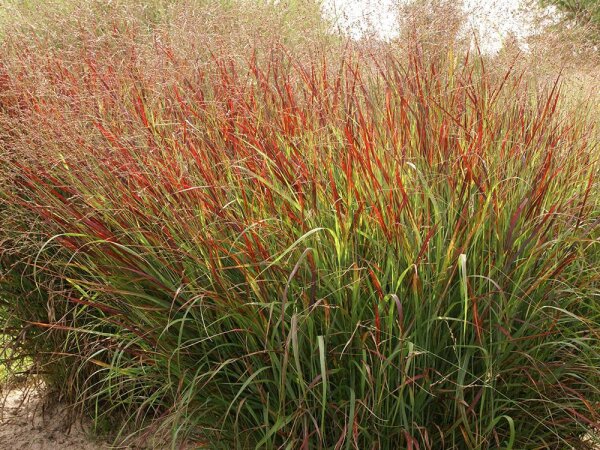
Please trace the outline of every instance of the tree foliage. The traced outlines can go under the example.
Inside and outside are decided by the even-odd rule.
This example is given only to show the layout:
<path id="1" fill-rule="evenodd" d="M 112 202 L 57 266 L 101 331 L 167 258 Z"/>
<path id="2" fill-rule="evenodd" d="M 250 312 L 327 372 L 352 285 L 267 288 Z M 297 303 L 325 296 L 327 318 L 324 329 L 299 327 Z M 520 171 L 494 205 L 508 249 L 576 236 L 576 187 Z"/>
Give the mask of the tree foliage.
<path id="1" fill-rule="evenodd" d="M 564 14 L 564 19 L 563 23 L 574 25 L 585 28 L 586 34 L 596 44 L 600 43 L 600 0 L 541 0 L 544 6 L 555 6 L 558 10 Z"/>

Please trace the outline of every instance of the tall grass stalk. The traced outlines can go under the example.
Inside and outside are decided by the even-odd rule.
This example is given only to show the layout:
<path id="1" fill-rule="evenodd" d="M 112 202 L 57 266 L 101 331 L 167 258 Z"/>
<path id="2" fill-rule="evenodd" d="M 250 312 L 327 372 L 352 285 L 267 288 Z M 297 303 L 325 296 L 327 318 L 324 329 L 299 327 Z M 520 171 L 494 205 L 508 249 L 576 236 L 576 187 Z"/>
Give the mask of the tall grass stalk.
<path id="1" fill-rule="evenodd" d="M 490 74 L 478 54 L 430 59 L 416 42 L 408 56 L 397 56 L 392 45 L 364 49 L 350 41 L 342 53 L 301 58 L 281 47 L 257 48 L 231 57 L 214 48 L 195 66 L 162 39 L 143 49 L 145 58 L 137 58 L 138 42 L 114 51 L 97 43 L 22 58 L 22 72 L 3 70 L 2 115 L 14 127 L 3 142 L 14 149 L 32 148 L 36 158 L 12 152 L 3 162 L 11 180 L 2 206 L 12 213 L 9 242 L 23 242 L 11 255 L 2 292 L 30 292 L 26 299 L 13 294 L 3 311 L 37 350 L 50 382 L 86 405 L 99 421 L 118 421 L 124 438 L 134 424 L 139 434 L 163 433 L 174 443 L 189 439 L 207 448 L 466 449 L 586 448 L 585 435 L 599 425 L 600 393 L 597 134 L 584 112 L 564 108 L 560 79 L 548 86 L 533 85 L 518 73 Z M 32 75 L 25 70 L 36 62 L 45 68 Z"/>

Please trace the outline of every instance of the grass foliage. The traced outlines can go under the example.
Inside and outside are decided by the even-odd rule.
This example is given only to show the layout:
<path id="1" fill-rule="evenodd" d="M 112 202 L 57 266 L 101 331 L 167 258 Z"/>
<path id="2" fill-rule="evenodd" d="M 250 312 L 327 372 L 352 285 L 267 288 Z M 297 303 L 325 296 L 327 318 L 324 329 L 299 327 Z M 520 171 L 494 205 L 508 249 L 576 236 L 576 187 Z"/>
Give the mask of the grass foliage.
<path id="1" fill-rule="evenodd" d="M 94 38 L 47 52 L 16 52 L 6 44 L 0 68 L 3 158 L 1 311 L 13 349 L 28 357 L 65 396 L 81 401 L 100 423 L 117 422 L 123 439 L 134 426 L 138 434 L 163 434 L 173 442 L 192 441 L 205 448 L 466 449 L 587 448 L 583 437 L 600 422 L 600 365 L 598 135 L 585 107 L 574 110 L 564 105 L 560 80 L 544 86 L 509 70 L 499 76 L 487 70 L 485 59 L 475 53 L 429 57 L 416 40 L 401 52 L 395 45 L 362 46 L 348 41 L 335 50 L 301 52 L 279 45 L 251 46 L 238 53 L 220 50 L 220 42 L 192 51 L 173 44 L 174 36 L 123 25 L 112 30 L 120 45 Z"/>

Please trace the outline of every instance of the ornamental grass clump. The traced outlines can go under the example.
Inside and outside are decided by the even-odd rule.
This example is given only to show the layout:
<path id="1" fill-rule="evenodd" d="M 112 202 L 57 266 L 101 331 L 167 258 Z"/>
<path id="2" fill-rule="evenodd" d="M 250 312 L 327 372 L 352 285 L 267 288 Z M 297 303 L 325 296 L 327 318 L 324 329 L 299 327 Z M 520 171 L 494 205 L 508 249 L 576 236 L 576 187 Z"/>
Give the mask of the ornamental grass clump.
<path id="1" fill-rule="evenodd" d="M 38 363 L 51 384 L 86 407 L 100 423 L 118 422 L 119 436 L 161 434 L 175 443 L 187 440 L 209 448 L 483 449 L 584 448 L 600 419 L 600 310 L 598 306 L 598 133 L 584 111 L 564 108 L 560 80 L 543 87 L 508 69 L 501 78 L 487 72 L 482 58 L 474 54 L 429 58 L 416 43 L 400 55 L 392 44 L 365 48 L 348 41 L 341 51 L 300 57 L 280 46 L 254 48 L 237 55 L 221 54 L 216 46 L 195 64 L 160 39 L 143 50 L 153 63 L 137 56 L 136 40 L 116 54 L 100 45 L 27 56 L 23 68 L 43 57 L 34 85 L 28 72 L 4 71 L 3 118 L 14 126 L 2 142 L 10 150 L 3 164 L 9 179 L 3 207 L 13 212 L 7 242 L 20 243 L 4 259 L 5 314 L 20 345 L 38 351 Z M 29 146 L 36 158 L 16 152 Z"/>

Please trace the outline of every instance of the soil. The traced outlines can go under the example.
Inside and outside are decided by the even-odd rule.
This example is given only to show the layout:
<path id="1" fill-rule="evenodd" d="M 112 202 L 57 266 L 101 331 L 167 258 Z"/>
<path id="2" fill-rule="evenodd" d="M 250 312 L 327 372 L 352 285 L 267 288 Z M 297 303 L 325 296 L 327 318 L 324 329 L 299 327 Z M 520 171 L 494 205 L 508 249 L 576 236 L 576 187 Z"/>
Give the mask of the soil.
<path id="1" fill-rule="evenodd" d="M 101 442 L 90 433 L 90 424 L 74 418 L 65 405 L 59 403 L 47 401 L 38 390 L 30 388 L 17 388 L 0 394 L 0 450 L 102 450 L 111 448 L 107 442 Z"/>
<path id="2" fill-rule="evenodd" d="M 9 389 L 0 385 L 0 450 L 106 450 L 110 449 L 129 450 L 162 450 L 171 448 L 164 436 L 151 436 L 148 440 L 125 445 L 115 446 L 93 435 L 90 421 L 83 420 L 75 414 L 72 408 L 47 396 L 42 386 L 38 385 L 13 388 Z M 187 441 L 181 443 L 177 446 L 177 450 L 194 450 L 202 448 L 206 448 L 205 444 Z"/>

